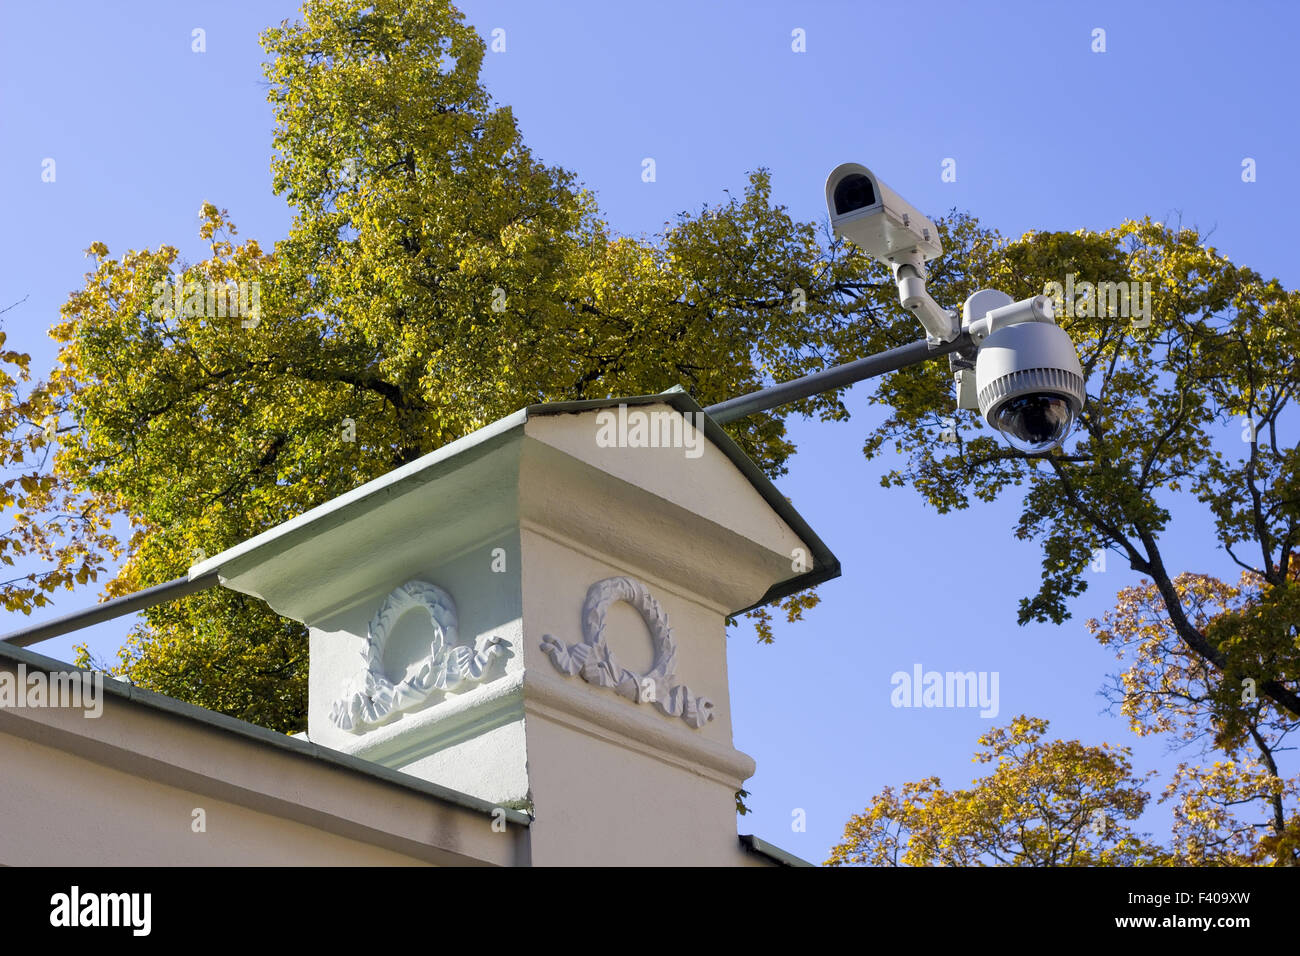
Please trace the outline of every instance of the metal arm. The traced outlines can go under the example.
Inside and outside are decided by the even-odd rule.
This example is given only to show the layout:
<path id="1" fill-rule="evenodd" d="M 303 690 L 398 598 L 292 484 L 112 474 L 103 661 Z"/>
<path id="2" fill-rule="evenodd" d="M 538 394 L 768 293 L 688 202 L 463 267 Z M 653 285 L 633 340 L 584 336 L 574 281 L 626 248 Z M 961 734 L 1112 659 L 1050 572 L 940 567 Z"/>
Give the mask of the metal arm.
<path id="1" fill-rule="evenodd" d="M 950 341 L 933 345 L 924 340 L 915 342 L 845 364 L 827 369 L 706 407 L 704 411 L 717 423 L 724 424 L 757 412 L 802 399 L 818 393 L 839 388 L 928 360 L 973 347 L 973 341 L 967 333 L 960 333 Z"/>
<path id="2" fill-rule="evenodd" d="M 922 340 L 709 406 L 704 410 L 716 423 L 723 424 L 822 392 L 836 389 L 931 359 L 972 347 L 973 342 L 969 334 L 963 332 L 950 341 L 934 344 Z M 203 590 L 218 584 L 217 572 L 213 572 L 194 578 L 183 577 L 67 615 L 5 635 L 1 641 L 19 646 L 27 646 Z"/>
<path id="3" fill-rule="evenodd" d="M 106 601 L 91 608 L 71 613 L 6 635 L 2 641 L 18 646 L 27 646 L 168 601 L 172 600 L 212 587 L 218 583 L 217 572 L 213 572 L 194 578 L 182 577 L 132 594 Z"/>
<path id="4" fill-rule="evenodd" d="M 915 316 L 927 332 L 927 341 L 932 345 L 949 342 L 955 339 L 961 332 L 961 323 L 956 312 L 946 310 L 926 291 L 926 274 L 925 261 L 917 250 L 898 254 L 892 261 L 892 271 L 898 290 L 900 304 Z"/>

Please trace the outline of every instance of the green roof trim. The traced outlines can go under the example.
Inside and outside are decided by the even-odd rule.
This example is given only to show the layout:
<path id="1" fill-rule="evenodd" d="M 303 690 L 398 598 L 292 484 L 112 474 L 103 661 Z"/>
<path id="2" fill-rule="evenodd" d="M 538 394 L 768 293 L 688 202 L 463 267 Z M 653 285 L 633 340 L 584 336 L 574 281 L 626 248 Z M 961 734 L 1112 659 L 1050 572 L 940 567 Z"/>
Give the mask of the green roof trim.
<path id="1" fill-rule="evenodd" d="M 775 846 L 753 835 L 739 835 L 739 842 L 750 852 L 773 861 L 782 866 L 805 868 L 815 865 Z"/>

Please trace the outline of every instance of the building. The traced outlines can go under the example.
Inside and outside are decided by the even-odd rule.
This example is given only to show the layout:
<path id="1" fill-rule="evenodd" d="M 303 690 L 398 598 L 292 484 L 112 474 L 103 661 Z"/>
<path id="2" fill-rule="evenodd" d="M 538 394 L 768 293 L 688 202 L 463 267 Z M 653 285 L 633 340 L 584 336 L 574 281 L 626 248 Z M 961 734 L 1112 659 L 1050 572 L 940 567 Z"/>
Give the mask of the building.
<path id="1" fill-rule="evenodd" d="M 840 564 L 782 495 L 689 396 L 678 390 L 631 399 L 531 406 L 197 565 L 189 575 L 252 595 L 310 628 L 309 720 L 306 735 L 291 738 L 112 680 L 104 683 L 97 718 L 84 707 L 0 706 L 0 800 L 8 825 L 0 839 L 0 863 L 209 864 L 768 865 L 801 863 L 759 839 L 736 835 L 735 794 L 756 768 L 732 743 L 725 631 L 727 618 L 838 575 Z M 0 643 L 0 680 L 56 673 L 70 668 L 11 643 Z"/>

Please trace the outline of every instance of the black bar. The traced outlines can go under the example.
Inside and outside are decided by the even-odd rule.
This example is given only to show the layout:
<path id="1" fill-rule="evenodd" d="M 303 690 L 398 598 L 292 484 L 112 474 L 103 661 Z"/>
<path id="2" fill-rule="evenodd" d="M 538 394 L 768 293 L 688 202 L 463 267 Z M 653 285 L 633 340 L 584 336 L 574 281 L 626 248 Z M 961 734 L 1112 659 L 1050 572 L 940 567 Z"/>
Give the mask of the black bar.
<path id="1" fill-rule="evenodd" d="M 109 600 L 87 609 L 62 616 L 47 622 L 13 632 L 0 639 L 17 646 L 24 647 L 171 600 L 204 590 L 218 583 L 217 571 L 212 571 L 193 579 L 183 577 L 128 595 Z"/>
<path id="2" fill-rule="evenodd" d="M 974 343 L 968 333 L 963 332 L 954 340 L 936 345 L 921 340 L 852 362 L 827 369 L 706 407 L 704 411 L 717 423 L 724 424 L 757 412 L 848 385 L 953 352 L 973 347 Z"/>

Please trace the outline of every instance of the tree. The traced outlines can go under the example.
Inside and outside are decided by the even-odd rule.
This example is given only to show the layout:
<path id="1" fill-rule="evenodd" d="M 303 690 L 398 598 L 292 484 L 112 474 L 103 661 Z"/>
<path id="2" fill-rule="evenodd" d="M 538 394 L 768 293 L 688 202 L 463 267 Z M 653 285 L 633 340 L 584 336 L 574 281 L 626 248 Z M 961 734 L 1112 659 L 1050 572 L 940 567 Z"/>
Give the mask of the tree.
<path id="1" fill-rule="evenodd" d="M 1205 766 L 1181 762 L 1161 799 L 1176 800 L 1172 851 L 1179 860 L 1193 865 L 1300 864 L 1300 774 L 1283 771 L 1293 749 L 1284 742 L 1300 728 L 1300 720 L 1272 700 L 1256 693 L 1253 678 L 1225 679 L 1181 640 L 1153 583 L 1121 590 L 1115 610 L 1087 625 L 1100 642 L 1129 665 L 1107 692 L 1110 699 L 1128 719 L 1131 730 L 1141 736 L 1164 734 L 1180 745 L 1199 746 L 1202 754 L 1217 750 L 1224 758 Z M 1207 575 L 1181 574 L 1172 582 L 1191 625 L 1221 645 L 1231 647 L 1277 631 L 1276 622 L 1260 622 L 1257 616 L 1272 609 L 1260 599 L 1266 584 L 1251 572 L 1244 572 L 1235 587 Z"/>
<path id="2" fill-rule="evenodd" d="M 827 865 L 1095 866 L 1139 865 L 1160 862 L 1164 851 L 1134 832 L 1125 821 L 1137 820 L 1151 797 L 1144 787 L 1147 777 L 1133 774 L 1128 748 L 1088 747 L 1077 741 L 1043 741 L 1048 721 L 1019 715 L 1007 726 L 981 735 L 975 760 L 995 767 L 966 790 L 945 791 L 938 776 L 905 784 L 900 793 L 889 786 L 846 825 L 844 840 L 833 849 Z"/>
<path id="3" fill-rule="evenodd" d="M 1043 577 L 1038 592 L 1021 600 L 1018 621 L 1065 622 L 1070 601 L 1088 587 L 1084 572 L 1101 549 L 1110 549 L 1147 578 L 1138 588 L 1122 591 L 1116 613 L 1092 630 L 1131 662 L 1112 697 L 1140 733 L 1169 732 L 1182 744 L 1199 742 L 1227 757 L 1208 767 L 1183 764 L 1164 797 L 1177 800 L 1174 859 L 1207 862 L 1296 862 L 1297 781 L 1277 765 L 1282 743 L 1300 720 L 1300 599 L 1295 552 L 1300 521 L 1300 453 L 1284 439 L 1294 429 L 1300 296 L 1219 255 L 1197 232 L 1143 220 L 1100 233 L 1032 234 L 998 247 L 990 257 L 989 284 L 1019 297 L 1040 293 L 1052 282 L 1081 291 L 1062 321 L 1078 346 L 1088 384 L 1088 401 L 1071 444 L 1043 459 L 1029 459 L 1000 445 L 974 416 L 958 415 L 955 443 L 936 442 L 939 415 L 951 415 L 948 386 L 932 367 L 905 371 L 879 383 L 873 399 L 892 408 L 892 417 L 867 439 L 866 454 L 875 457 L 892 441 L 907 463 L 885 475 L 884 485 L 915 486 L 940 513 L 1003 496 L 1015 485 L 1026 488 L 1017 535 L 1042 543 Z M 1244 571 L 1237 589 L 1175 565 L 1160 545 L 1177 505 L 1196 502 L 1213 517 L 1218 546 Z M 1118 315 L 1112 282 L 1136 291 L 1139 281 L 1153 286 L 1149 323 Z"/>
<path id="4" fill-rule="evenodd" d="M 105 560 L 118 557 L 122 548 L 111 528 L 112 501 L 102 495 L 80 493 L 51 470 L 51 456 L 64 429 L 59 420 L 60 396 L 67 379 L 56 373 L 49 382 L 31 383 L 30 355 L 5 347 L 8 334 L 0 327 L 0 461 L 7 475 L 0 482 L 0 511 L 13 511 L 12 528 L 0 535 L 0 564 L 18 573 L 22 564 L 36 559 L 41 567 L 0 582 L 0 597 L 6 610 L 29 612 L 50 602 L 48 595 L 60 588 L 70 589 L 94 579 L 105 570 Z M 19 302 L 0 310 L 0 316 L 18 306 Z"/>
<path id="5" fill-rule="evenodd" d="M 296 210 L 291 232 L 267 254 L 254 241 L 235 246 L 229 216 L 205 203 L 201 222 L 213 254 L 201 264 L 180 263 L 171 247 L 114 257 L 94 243 L 95 267 L 64 309 L 61 361 L 45 382 L 6 384 L 4 465 L 26 469 L 4 503 L 20 510 L 6 557 L 49 557 L 53 564 L 3 586 L 8 606 L 28 611 L 56 589 L 96 578 L 120 552 L 127 560 L 108 593 L 131 591 L 180 575 L 199 555 L 214 553 L 532 401 L 646 393 L 682 383 L 704 404 L 917 339 L 918 328 L 898 306 L 887 271 L 772 202 L 767 173 L 755 171 L 742 195 L 682 216 L 650 241 L 618 236 L 572 173 L 540 163 L 527 149 L 508 109 L 495 105 L 477 80 L 484 44 L 445 0 L 309 0 L 301 18 L 264 34 L 275 120 L 273 186 Z M 1090 396 L 1074 440 L 1062 453 L 1031 460 L 1004 447 L 974 415 L 952 411 L 951 377 L 940 362 L 901 371 L 879 381 L 870 395 L 892 415 L 864 440 L 869 458 L 896 444 L 905 464 L 885 474 L 885 485 L 912 485 L 940 512 L 1025 489 L 1018 535 L 1043 545 L 1043 583 L 1019 608 L 1019 621 L 1066 621 L 1095 549 L 1108 547 L 1151 580 L 1181 646 L 1207 666 L 1218 688 L 1250 679 L 1260 698 L 1299 715 L 1296 615 L 1297 451 L 1284 443 L 1297 380 L 1298 296 L 1219 255 L 1197 232 L 1143 220 L 1102 232 L 1034 233 L 1012 242 L 955 213 L 939 222 L 946 255 L 933 264 L 930 291 L 947 304 L 990 286 L 1024 298 L 1072 275 L 1081 294 L 1063 323 L 1080 347 Z M 286 729 L 299 726 L 305 705 L 303 632 L 250 600 L 214 590 L 150 611 L 121 666 L 148 687 Z M 1194 498 L 1216 518 L 1218 543 L 1261 582 L 1248 618 L 1220 629 L 1198 627 L 1174 584 L 1180 570 L 1160 546 L 1177 495 Z M 794 450 L 783 424 L 790 413 L 847 419 L 839 394 L 831 392 L 727 427 L 770 477 L 780 476 Z M 258 321 L 212 317 L 186 293 L 157 305 L 162 281 L 258 283 Z M 1099 302 L 1103 282 L 1153 284 L 1151 324 L 1127 323 Z M 41 421 L 55 420 L 60 453 L 42 467 L 27 467 L 49 441 Z M 1254 441 L 1225 447 L 1224 424 L 1240 419 Z M 133 523 L 125 544 L 109 534 L 114 514 Z M 956 442 L 938 441 L 946 417 L 957 418 Z M 805 594 L 786 605 L 791 618 L 816 599 Z M 760 636 L 771 639 L 770 617 L 758 616 Z"/>
<path id="6" fill-rule="evenodd" d="M 1127 666 L 1105 693 L 1138 736 L 1165 735 L 1178 747 L 1199 747 L 1199 757 L 1214 752 L 1225 759 L 1180 763 L 1159 799 L 1174 802 L 1174 820 L 1168 848 L 1134 835 L 1121 821 L 1137 819 L 1151 796 L 1143 787 L 1155 774 L 1131 775 L 1128 748 L 1088 748 L 1076 741 L 1041 742 L 1048 721 L 1024 717 L 981 737 L 980 763 L 998 762 L 996 770 L 966 791 L 946 792 L 937 777 L 904 784 L 901 793 L 888 786 L 847 823 L 843 841 L 832 850 L 828 865 L 1224 865 L 1300 865 L 1300 773 L 1289 776 L 1279 767 L 1293 749 L 1284 743 L 1300 722 L 1276 702 L 1257 695 L 1249 677 L 1240 691 L 1183 641 L 1156 586 L 1148 580 L 1120 591 L 1117 607 L 1086 627 Z M 1181 574 L 1172 582 L 1190 624 L 1219 644 L 1232 645 L 1239 635 L 1272 634 L 1276 622 L 1259 625 L 1263 581 L 1246 571 L 1236 587 L 1200 574 Z"/>
<path id="7" fill-rule="evenodd" d="M 20 501 L 20 521 L 36 527 L 42 507 L 59 514 L 65 500 L 85 504 L 81 537 L 30 538 L 26 555 L 50 553 L 91 581 L 120 553 L 126 561 L 106 591 L 125 594 L 176 577 L 196 562 L 532 402 L 654 392 L 682 383 L 706 404 L 823 367 L 857 352 L 889 289 L 883 271 L 855 253 L 824 245 L 814 224 L 795 222 L 771 200 L 767 172 L 754 172 L 743 196 L 680 218 L 652 242 L 615 235 L 571 173 L 539 163 L 526 148 L 508 109 L 495 106 L 477 81 L 484 44 L 445 1 L 310 0 L 301 18 L 264 34 L 275 119 L 273 186 L 296 210 L 290 234 L 266 253 L 256 241 L 239 242 L 227 211 L 204 202 L 199 220 L 211 257 L 187 264 L 170 245 L 113 257 L 101 242 L 88 247 L 95 264 L 53 332 L 63 348 L 49 378 L 12 392 L 8 466 L 47 440 L 23 424 L 39 411 L 59 422 L 59 452 L 28 479 L 44 490 Z M 213 590 L 149 610 L 116 668 L 143 686 L 280 729 L 300 728 L 305 712 L 306 644 L 302 628 L 243 596 Z M 780 475 L 794 448 L 785 435 L 784 411 L 750 417 L 731 432 L 770 475 Z M 13 608 L 29 610 L 78 577 L 41 571 L 13 581 L 4 594 Z M 834 418 L 846 415 L 836 395 L 811 397 L 791 410 Z M 125 543 L 91 533 L 115 520 L 131 523 Z M 803 594 L 786 603 L 791 620 L 816 599 Z M 228 283 L 246 308 L 220 307 Z M 951 241 L 976 229 L 958 219 Z"/>
<path id="8" fill-rule="evenodd" d="M 1193 231 L 1142 220 L 1101 233 L 1033 234 L 998 248 L 989 268 L 990 284 L 1019 298 L 1044 292 L 1045 283 L 1083 275 L 1091 290 L 1062 322 L 1078 347 L 1088 385 L 1088 400 L 1070 445 L 1056 454 L 1032 459 L 1004 447 L 970 413 L 961 413 L 955 443 L 935 442 L 938 416 L 952 414 L 949 385 L 932 366 L 901 372 L 880 382 L 873 399 L 894 409 L 892 417 L 865 443 L 868 456 L 877 456 L 890 440 L 906 457 L 906 465 L 887 474 L 883 484 L 916 487 L 939 512 L 968 507 L 972 498 L 991 501 L 1018 484 L 1026 488 L 1017 535 L 1043 544 L 1043 580 L 1037 593 L 1022 600 L 1018 620 L 1061 623 L 1069 617 L 1068 601 L 1088 588 L 1085 572 L 1097 549 L 1109 548 L 1152 581 L 1181 643 L 1223 679 L 1252 678 L 1260 695 L 1300 717 L 1300 651 L 1296 637 L 1295 549 L 1300 541 L 1300 453 L 1284 441 L 1300 377 L 1296 356 L 1300 342 L 1300 295 L 1231 263 Z M 1159 544 L 1171 520 L 1173 497 L 1185 491 L 1215 518 L 1218 542 L 1230 558 L 1262 581 L 1250 635 L 1209 634 L 1192 623 L 1174 582 L 1178 572 Z M 1098 306 L 1100 284 L 1139 281 L 1152 284 L 1150 323 L 1146 327 Z"/>

